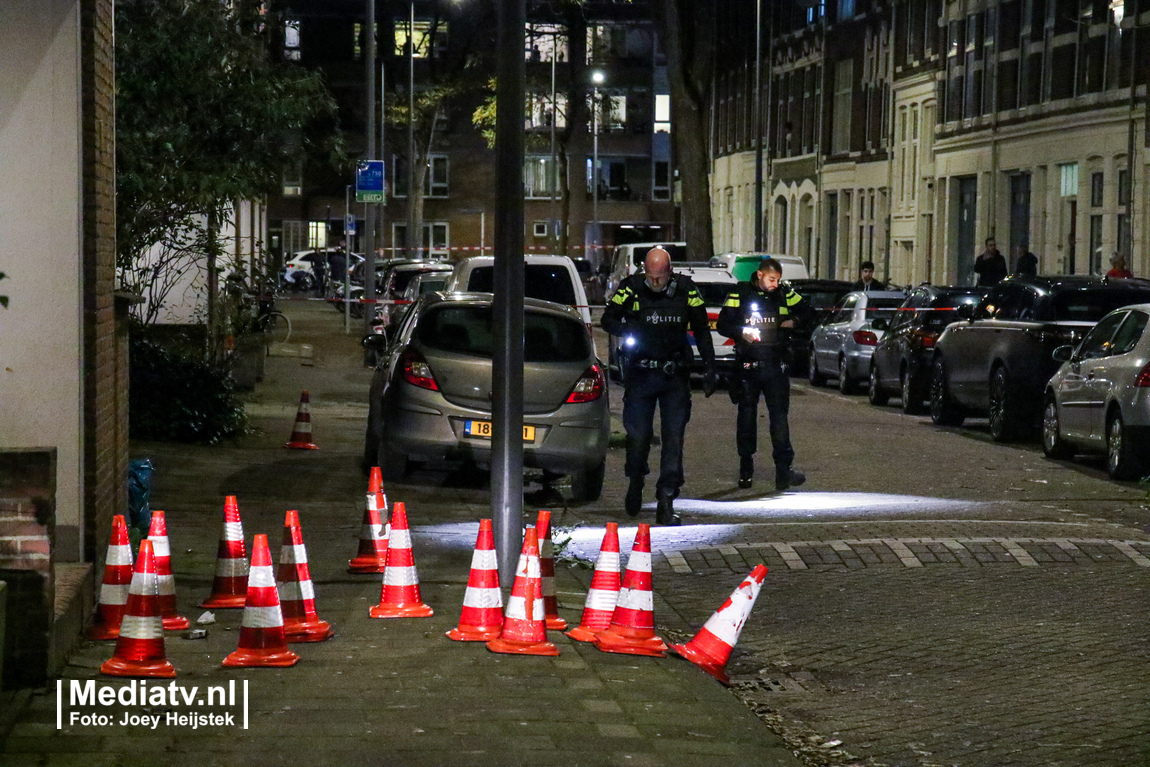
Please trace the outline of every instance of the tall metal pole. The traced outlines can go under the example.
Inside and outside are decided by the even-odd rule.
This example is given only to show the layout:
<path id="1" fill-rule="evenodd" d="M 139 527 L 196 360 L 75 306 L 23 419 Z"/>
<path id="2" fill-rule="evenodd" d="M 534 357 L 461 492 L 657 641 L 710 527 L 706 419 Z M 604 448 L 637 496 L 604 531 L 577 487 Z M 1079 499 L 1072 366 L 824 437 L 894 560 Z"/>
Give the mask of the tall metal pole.
<path id="1" fill-rule="evenodd" d="M 552 33 L 551 66 L 551 109 L 550 144 L 550 165 L 548 175 L 548 182 L 550 189 L 551 204 L 550 208 L 552 220 L 550 226 L 552 230 L 552 246 L 556 251 L 559 241 L 559 231 L 557 227 L 559 219 L 558 208 L 557 185 L 556 122 L 557 115 L 556 98 L 556 65 L 558 41 L 558 31 Z"/>
<path id="2" fill-rule="evenodd" d="M 496 159 L 497 204 L 495 210 L 495 243 L 493 320 L 498 339 L 493 357 L 492 395 L 493 407 L 493 430 L 491 472 L 491 506 L 501 585 L 512 586 L 522 538 L 523 516 L 523 380 L 524 196 L 523 171 L 525 74 L 524 48 L 525 0 L 505 0 L 496 4 L 498 24 Z"/>
<path id="3" fill-rule="evenodd" d="M 1134 254 L 1134 199 L 1136 168 L 1135 158 L 1136 150 L 1136 119 L 1137 63 L 1141 9 L 1142 3 L 1137 0 L 1134 4 L 1130 56 L 1130 85 L 1127 148 L 1127 175 L 1125 213 L 1126 223 L 1126 243 L 1122 253 L 1126 262 L 1126 268 L 1132 270 L 1134 266 L 1133 258 Z"/>
<path id="4" fill-rule="evenodd" d="M 593 156 L 592 179 L 593 211 L 592 219 L 593 223 L 592 235 L 593 239 L 593 245 L 596 249 L 596 255 L 598 255 L 598 247 L 600 238 L 599 233 L 600 226 L 599 221 L 599 183 L 600 177 L 598 151 L 599 125 L 599 90 L 597 86 L 593 89 Z"/>
<path id="5" fill-rule="evenodd" d="M 415 48 L 414 31 L 414 0 L 409 1 L 408 42 L 409 72 L 408 95 L 408 169 L 406 254 L 408 258 L 413 258 L 416 251 L 416 243 L 422 243 L 422 232 L 415 232 L 415 196 L 416 160 L 414 130 L 414 52 Z"/>
<path id="6" fill-rule="evenodd" d="M 375 61 L 376 54 L 375 13 L 375 0 L 366 0 L 367 4 L 366 8 L 367 22 L 364 33 L 366 37 L 365 71 L 366 81 L 366 110 L 367 114 L 366 139 L 366 160 L 374 160 L 376 155 L 375 132 Z M 364 247 L 365 260 L 364 297 L 370 301 L 376 297 L 375 272 L 375 205 L 367 205 L 365 212 L 365 231 L 361 241 Z M 367 303 L 364 313 L 364 331 L 365 335 L 369 332 L 374 316 L 374 304 Z M 349 257 L 345 266 L 350 267 L 350 243 L 347 243 Z"/>
<path id="7" fill-rule="evenodd" d="M 762 109 L 761 98 L 762 28 L 761 22 L 762 12 L 762 0 L 756 0 L 755 23 L 755 55 L 753 132 L 755 139 L 755 170 L 754 193 L 755 226 L 754 231 L 754 250 L 760 253 L 764 251 L 763 201 L 763 139 L 761 121 Z"/>

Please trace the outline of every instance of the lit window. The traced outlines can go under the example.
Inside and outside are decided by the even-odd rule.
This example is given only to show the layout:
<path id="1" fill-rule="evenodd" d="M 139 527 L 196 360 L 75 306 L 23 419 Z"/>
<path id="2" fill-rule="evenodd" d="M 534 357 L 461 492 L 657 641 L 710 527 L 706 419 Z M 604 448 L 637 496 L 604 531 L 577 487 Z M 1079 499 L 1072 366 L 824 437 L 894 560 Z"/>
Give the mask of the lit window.
<path id="1" fill-rule="evenodd" d="M 300 22 L 297 20 L 288 20 L 284 22 L 284 56 L 285 60 L 294 61 L 299 61 L 301 57 L 300 44 Z"/>
<path id="2" fill-rule="evenodd" d="M 1062 197 L 1073 197 L 1077 195 L 1078 187 L 1078 163 L 1066 163 L 1058 166 L 1060 171 L 1060 193 Z"/>
<path id="3" fill-rule="evenodd" d="M 308 221 L 308 248 L 323 248 L 327 247 L 327 223 L 324 221 Z"/>
<path id="4" fill-rule="evenodd" d="M 561 129 L 566 127 L 567 96 L 564 92 L 555 94 L 554 110 L 551 100 L 552 93 L 533 93 L 527 95 L 527 108 L 525 116 L 525 129 L 550 129 L 554 115 L 555 127 Z"/>
<path id="5" fill-rule="evenodd" d="M 527 156 L 524 163 L 524 174 L 525 196 L 529 198 L 542 198 L 546 199 L 559 192 L 556 164 L 553 164 L 549 156 Z"/>
<path id="6" fill-rule="evenodd" d="M 526 61 L 543 62 L 563 62 L 568 60 L 568 41 L 565 27 L 561 25 L 547 24 L 527 24 L 525 34 L 525 57 Z"/>
<path id="7" fill-rule="evenodd" d="M 414 58 L 428 58 L 430 54 L 438 57 L 442 55 L 447 43 L 447 22 L 437 21 L 433 26 L 432 22 L 416 20 L 414 24 L 414 40 L 415 44 L 413 54 Z M 402 20 L 395 23 L 395 55 L 404 57 L 408 56 L 408 21 Z"/>
<path id="8" fill-rule="evenodd" d="M 671 128 L 671 106 L 670 95 L 666 94 L 656 94 L 655 98 L 654 119 L 653 133 L 669 133 Z"/>
<path id="9" fill-rule="evenodd" d="M 284 172 L 283 177 L 283 196 L 298 196 L 302 195 L 302 162 L 297 162 L 289 169 Z"/>

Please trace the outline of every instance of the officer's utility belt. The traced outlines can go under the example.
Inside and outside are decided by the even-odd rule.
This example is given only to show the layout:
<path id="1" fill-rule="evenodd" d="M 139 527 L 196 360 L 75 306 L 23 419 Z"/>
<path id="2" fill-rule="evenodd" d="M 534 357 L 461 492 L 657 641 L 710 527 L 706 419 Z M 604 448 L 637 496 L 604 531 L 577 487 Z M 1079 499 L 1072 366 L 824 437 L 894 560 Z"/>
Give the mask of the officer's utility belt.
<path id="1" fill-rule="evenodd" d="M 673 359 L 669 360 L 660 360 L 643 358 L 634 360 L 633 364 L 638 367 L 647 369 L 660 370 L 666 374 L 671 375 L 687 367 L 681 361 Z"/>
<path id="2" fill-rule="evenodd" d="M 752 370 L 774 366 L 778 367 L 779 361 L 777 360 L 763 360 L 747 361 L 745 360 L 738 363 L 739 367 L 744 370 Z"/>

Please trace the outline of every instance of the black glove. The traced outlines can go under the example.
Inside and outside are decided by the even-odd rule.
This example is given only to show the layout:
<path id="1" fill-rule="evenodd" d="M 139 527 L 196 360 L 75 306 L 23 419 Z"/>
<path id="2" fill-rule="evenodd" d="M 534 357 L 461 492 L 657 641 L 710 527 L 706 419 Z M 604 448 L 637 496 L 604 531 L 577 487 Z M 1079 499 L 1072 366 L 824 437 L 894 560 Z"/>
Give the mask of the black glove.
<path id="1" fill-rule="evenodd" d="M 705 397 L 709 398 L 715 393 L 717 386 L 717 377 L 716 372 L 711 367 L 705 370 L 703 378 L 703 390 Z"/>

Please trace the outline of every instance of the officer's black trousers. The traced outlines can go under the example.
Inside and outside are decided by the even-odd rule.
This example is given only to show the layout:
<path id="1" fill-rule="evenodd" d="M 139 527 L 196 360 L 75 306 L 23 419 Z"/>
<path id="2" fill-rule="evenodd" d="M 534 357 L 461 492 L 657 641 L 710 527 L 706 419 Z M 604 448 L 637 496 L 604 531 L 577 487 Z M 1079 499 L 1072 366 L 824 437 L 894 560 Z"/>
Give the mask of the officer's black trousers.
<path id="1" fill-rule="evenodd" d="M 644 477 L 649 471 L 648 460 L 653 434 L 654 413 L 657 405 L 661 416 L 661 447 L 660 472 L 656 487 L 657 498 L 676 498 L 684 481 L 683 462 L 683 445 L 685 430 L 691 414 L 691 397 L 689 379 L 685 370 L 668 375 L 661 370 L 630 366 L 626 372 L 623 413 L 623 423 L 627 434 L 625 471 L 626 477 Z"/>
<path id="2" fill-rule="evenodd" d="M 757 448 L 757 409 L 760 396 L 765 400 L 769 421 L 769 429 L 772 445 L 772 456 L 776 467 L 789 468 L 793 462 L 794 452 L 790 439 L 788 422 L 790 383 L 786 369 L 780 360 L 761 362 L 758 367 L 750 370 L 742 369 L 737 373 L 738 398 L 737 429 L 736 440 L 738 454 L 742 457 L 755 455 Z"/>

